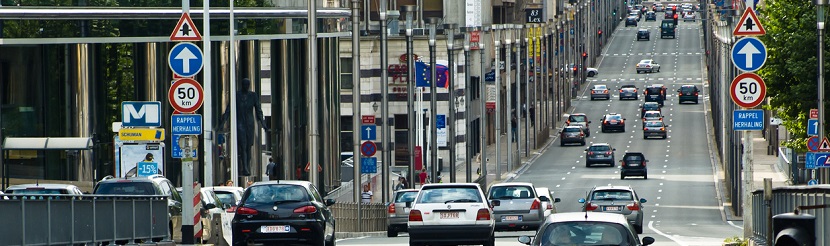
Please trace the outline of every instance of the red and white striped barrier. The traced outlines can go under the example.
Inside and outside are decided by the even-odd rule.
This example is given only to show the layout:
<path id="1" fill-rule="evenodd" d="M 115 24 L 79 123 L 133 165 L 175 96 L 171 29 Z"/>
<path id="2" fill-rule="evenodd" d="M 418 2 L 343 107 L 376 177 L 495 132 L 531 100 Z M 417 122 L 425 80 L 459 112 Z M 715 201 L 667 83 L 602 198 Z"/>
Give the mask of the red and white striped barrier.
<path id="1" fill-rule="evenodd" d="M 200 193 L 201 195 L 201 186 L 199 182 L 194 182 L 193 185 L 193 209 L 194 213 L 193 222 L 194 227 L 193 231 L 195 235 L 193 236 L 196 238 L 202 238 L 203 232 L 201 221 L 201 206 L 202 208 Z"/>

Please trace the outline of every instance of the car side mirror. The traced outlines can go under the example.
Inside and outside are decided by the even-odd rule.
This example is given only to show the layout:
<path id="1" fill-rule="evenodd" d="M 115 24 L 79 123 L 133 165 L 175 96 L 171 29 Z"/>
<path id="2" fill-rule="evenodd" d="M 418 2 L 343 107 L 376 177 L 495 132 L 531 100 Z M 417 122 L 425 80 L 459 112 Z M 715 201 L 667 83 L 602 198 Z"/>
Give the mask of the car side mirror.
<path id="1" fill-rule="evenodd" d="M 677 92 L 680 92 L 682 90 L 678 89 Z"/>
<path id="2" fill-rule="evenodd" d="M 640 203 L 647 203 L 647 200 L 644 198 L 640 198 L 639 202 L 640 200 Z"/>
<path id="3" fill-rule="evenodd" d="M 612 148 L 612 151 L 616 151 L 616 149 L 614 148 Z"/>
<path id="4" fill-rule="evenodd" d="M 557 197 L 555 198 L 554 199 L 554 203 L 562 202 L 561 201 L 561 199 Z"/>
<path id="5" fill-rule="evenodd" d="M 586 152 L 590 150 L 587 148 L 583 151 L 587 151 Z"/>
<path id="6" fill-rule="evenodd" d="M 586 122 L 590 124 L 591 122 L 592 121 L 588 121 Z"/>
<path id="7" fill-rule="evenodd" d="M 207 205 L 206 203 L 205 208 L 209 210 L 212 209 L 217 208 L 217 206 L 215 204 L 211 203 L 208 204 Z"/>
<path id="8" fill-rule="evenodd" d="M 410 208 L 412 204 L 412 202 L 411 201 L 407 201 L 406 203 L 405 201 L 405 206 L 406 208 Z"/>
<path id="9" fill-rule="evenodd" d="M 585 203 L 585 199 L 583 198 L 581 198 L 577 201 L 580 203 Z"/>
<path id="10" fill-rule="evenodd" d="M 333 199 L 326 199 L 325 201 L 325 205 L 327 206 L 331 206 L 335 204 L 337 202 Z"/>
<path id="11" fill-rule="evenodd" d="M 623 120 L 626 120 L 626 118 L 623 118 Z"/>
<path id="12" fill-rule="evenodd" d="M 655 239 L 651 237 L 647 236 L 642 239 L 643 245 L 650 245 L 654 243 L 655 241 Z"/>
<path id="13" fill-rule="evenodd" d="M 518 239 L 519 242 L 523 244 L 530 245 L 531 241 L 531 238 L 528 236 L 520 236 Z"/>
<path id="14" fill-rule="evenodd" d="M 500 201 L 498 200 L 491 200 L 490 203 L 492 207 L 500 206 Z"/>

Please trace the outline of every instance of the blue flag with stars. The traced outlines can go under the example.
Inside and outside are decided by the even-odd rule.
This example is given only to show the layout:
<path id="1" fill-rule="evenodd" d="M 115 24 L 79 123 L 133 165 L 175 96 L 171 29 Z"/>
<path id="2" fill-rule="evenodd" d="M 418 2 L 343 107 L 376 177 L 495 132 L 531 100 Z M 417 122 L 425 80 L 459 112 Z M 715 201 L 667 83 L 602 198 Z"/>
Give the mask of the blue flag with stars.
<path id="1" fill-rule="evenodd" d="M 415 79 L 417 87 L 429 87 L 431 79 L 431 72 L 430 67 L 427 63 L 418 61 L 419 62 L 415 62 Z M 437 82 L 436 86 L 439 87 L 447 88 L 450 82 L 449 77 L 449 70 L 447 66 L 439 64 L 436 65 Z"/>

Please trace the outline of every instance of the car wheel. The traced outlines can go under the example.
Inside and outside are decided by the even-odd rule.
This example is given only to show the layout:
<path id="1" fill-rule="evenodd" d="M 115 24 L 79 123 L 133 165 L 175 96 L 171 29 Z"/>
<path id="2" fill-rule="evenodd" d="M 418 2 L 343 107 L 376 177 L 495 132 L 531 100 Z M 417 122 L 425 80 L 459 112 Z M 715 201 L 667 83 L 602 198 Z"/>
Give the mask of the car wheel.
<path id="1" fill-rule="evenodd" d="M 330 240 L 327 242 L 327 246 L 336 246 L 336 239 L 335 237 L 336 233 L 333 233 Z"/>
<path id="2" fill-rule="evenodd" d="M 591 166 L 591 165 L 587 160 L 585 166 L 587 167 L 585 168 L 590 168 Z"/>
<path id="3" fill-rule="evenodd" d="M 666 139 L 667 137 L 667 135 L 663 135 L 662 138 L 662 139 Z"/>
<path id="4" fill-rule="evenodd" d="M 699 104 L 699 101 L 697 100 L 694 101 L 695 104 Z"/>
<path id="5" fill-rule="evenodd" d="M 581 146 L 585 146 L 586 144 L 587 143 L 583 140 L 581 143 Z"/>
<path id="6" fill-rule="evenodd" d="M 589 77 L 593 77 L 597 74 L 594 72 L 589 72 L 588 75 Z"/>
<path id="7" fill-rule="evenodd" d="M 643 135 L 643 139 L 647 139 L 647 136 L 645 135 Z"/>
<path id="8" fill-rule="evenodd" d="M 621 180 L 625 179 L 625 175 L 624 174 L 620 174 L 620 178 Z"/>
<path id="9" fill-rule="evenodd" d="M 644 179 L 648 179 L 647 173 L 646 173 L 643 175 Z"/>
<path id="10" fill-rule="evenodd" d="M 389 227 L 387 230 L 387 237 L 397 237 L 398 235 L 398 231 L 393 228 Z"/>
<path id="11" fill-rule="evenodd" d="M 636 233 L 638 234 L 642 234 L 643 232 L 643 230 L 642 225 L 634 225 Z"/>
<path id="12" fill-rule="evenodd" d="M 639 70 L 636 71 L 638 75 L 639 73 L 640 75 L 640 71 Z"/>
<path id="13" fill-rule="evenodd" d="M 485 246 L 495 246 L 495 237 L 494 235 L 490 235 L 492 236 L 482 245 Z"/>

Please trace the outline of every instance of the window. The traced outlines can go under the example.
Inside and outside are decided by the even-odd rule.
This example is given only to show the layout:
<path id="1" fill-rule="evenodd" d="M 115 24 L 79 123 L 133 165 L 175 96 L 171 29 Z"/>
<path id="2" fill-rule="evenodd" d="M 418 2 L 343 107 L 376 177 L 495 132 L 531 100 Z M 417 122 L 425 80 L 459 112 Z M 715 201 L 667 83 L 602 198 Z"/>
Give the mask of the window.
<path id="1" fill-rule="evenodd" d="M 633 200 L 633 196 L 631 192 L 630 191 L 622 190 L 602 190 L 600 191 L 595 191 L 592 195 L 592 200 Z"/>
<path id="2" fill-rule="evenodd" d="M 532 188 L 525 186 L 499 186 L 491 188 L 489 196 L 492 199 L 518 198 L 530 198 L 534 196 L 534 192 L 531 192 Z"/>
<path id="3" fill-rule="evenodd" d="M 395 200 L 396 203 L 402 203 L 409 202 L 413 202 L 418 193 L 417 191 L 411 191 L 407 192 L 399 192 L 396 197 Z"/>
<path id="4" fill-rule="evenodd" d="M 477 203 L 482 202 L 482 198 L 480 197 L 478 189 L 471 187 L 437 187 L 435 188 L 422 190 L 417 202 L 415 203 L 437 203 L 460 202 Z"/>
<path id="5" fill-rule="evenodd" d="M 341 116 L 340 121 L 341 119 L 341 126 L 340 147 L 342 152 L 354 152 L 353 139 L 354 136 L 353 131 L 353 116 Z"/>
<path id="6" fill-rule="evenodd" d="M 341 77 L 340 75 L 341 83 L 341 89 L 345 90 L 348 89 L 352 89 L 353 87 L 352 64 L 352 58 L 348 57 L 341 57 L 340 59 L 340 63 Z"/>
<path id="7" fill-rule="evenodd" d="M 592 146 L 590 147 L 590 151 L 609 151 L 611 150 L 610 146 L 604 145 L 595 145 L 597 146 Z"/>

